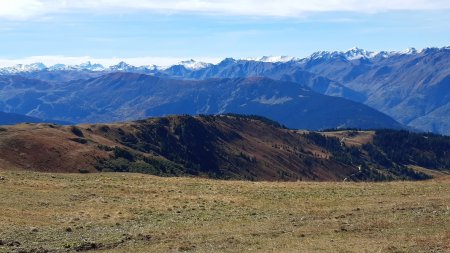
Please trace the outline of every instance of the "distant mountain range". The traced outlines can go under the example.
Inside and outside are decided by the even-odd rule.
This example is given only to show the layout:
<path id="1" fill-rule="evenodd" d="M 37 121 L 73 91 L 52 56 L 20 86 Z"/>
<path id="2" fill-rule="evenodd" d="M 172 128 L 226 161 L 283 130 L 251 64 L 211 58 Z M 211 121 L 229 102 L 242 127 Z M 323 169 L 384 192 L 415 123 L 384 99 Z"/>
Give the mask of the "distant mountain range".
<path id="1" fill-rule="evenodd" d="M 48 118 L 79 123 L 88 122 L 92 123 L 125 121 L 153 116 L 161 116 L 173 114 L 186 114 L 190 115 L 232 113 L 262 115 L 278 121 L 291 128 L 304 129 L 349 128 L 403 128 L 400 124 L 388 116 L 362 104 L 341 98 L 323 95 L 297 83 L 277 80 L 261 77 L 235 78 L 225 78 L 202 80 L 178 80 L 163 78 L 142 74 L 116 72 L 89 79 L 58 83 L 41 81 L 17 76 L 0 76 L 0 111 L 10 111 L 42 118 Z"/>
<path id="2" fill-rule="evenodd" d="M 63 125 L 67 125 L 72 124 L 69 122 L 54 120 L 49 120 L 37 118 L 19 114 L 11 113 L 0 112 L 0 125 L 13 125 L 23 123 L 53 123 Z"/>
<path id="3" fill-rule="evenodd" d="M 323 95 L 339 97 L 365 104 L 390 116 L 395 120 L 412 128 L 446 134 L 450 134 L 450 47 L 418 49 L 413 48 L 400 52 L 372 52 L 357 48 L 342 52 L 317 52 L 306 58 L 285 57 L 264 57 L 257 59 L 239 59 L 227 58 L 217 64 L 202 63 L 191 60 L 167 67 L 149 66 L 136 67 L 123 62 L 109 67 L 88 63 L 74 66 L 58 65 L 48 67 L 42 64 L 19 65 L 12 67 L 0 69 L 2 76 L 18 76 L 41 81 L 58 89 L 51 92 L 54 97 L 62 87 L 69 87 L 74 84 L 83 86 L 85 82 L 108 82 L 104 77 L 118 77 L 110 74 L 120 72 L 129 72 L 150 75 L 162 79 L 197 81 L 215 83 L 220 83 L 217 79 L 239 79 L 254 77 L 262 77 L 299 84 L 302 90 L 306 88 Z M 37 108 L 30 105 L 28 110 L 21 109 L 21 113 L 38 116 L 45 113 L 49 101 L 47 96 L 45 102 L 41 99 L 35 98 L 43 103 L 43 107 Z M 283 92 L 282 87 L 273 92 L 267 91 L 263 95 L 268 99 L 276 96 L 276 92 Z M 11 111 L 13 104 L 4 102 L 0 110 Z M 137 115 L 129 114 L 129 116 L 150 116 L 142 112 Z M 203 110 L 205 112 L 222 112 L 219 110 Z M 89 118 L 88 113 L 84 112 L 85 116 L 80 118 Z M 201 91 L 213 93 L 213 89 Z M 297 112 L 305 108 L 291 109 Z M 121 93 L 120 97 L 131 97 Z M 60 103 L 68 100 L 65 96 Z M 100 112 L 104 107 L 96 107 Z M 198 112 L 202 110 L 187 110 Z M 127 77 L 119 80 L 126 81 Z M 253 80 L 267 80 L 262 78 Z M 174 109 L 170 113 L 179 111 Z M 349 124 L 344 123 L 336 127 Z M 158 111 L 163 114 L 167 111 Z M 111 108 L 105 104 L 105 108 Z"/>
<path id="4" fill-rule="evenodd" d="M 189 70 L 197 70 L 215 66 L 215 64 L 195 61 L 194 59 L 189 59 L 173 65 L 165 66 L 150 65 L 134 66 L 122 61 L 117 64 L 107 67 L 100 64 L 88 61 L 84 63 L 76 65 L 68 65 L 59 63 L 51 66 L 47 66 L 43 63 L 19 64 L 12 66 L 0 68 L 0 74 L 19 74 L 36 72 L 41 71 L 82 71 L 105 72 L 114 72 L 118 71 L 131 72 L 141 72 L 149 74 L 153 73 L 162 72 L 169 69 L 182 67 Z M 292 62 L 303 63 L 318 60 L 329 60 L 338 58 L 345 59 L 349 61 L 363 59 L 377 60 L 389 58 L 394 56 L 411 55 L 416 55 L 431 50 L 449 50 L 450 46 L 441 48 L 427 48 L 420 50 L 413 48 L 409 48 L 403 51 L 386 51 L 376 52 L 368 51 L 356 47 L 344 52 L 338 51 L 318 51 L 305 58 L 299 58 L 291 56 L 265 56 L 258 58 L 243 58 L 241 59 L 227 58 L 221 62 L 249 62 L 284 63 Z"/>

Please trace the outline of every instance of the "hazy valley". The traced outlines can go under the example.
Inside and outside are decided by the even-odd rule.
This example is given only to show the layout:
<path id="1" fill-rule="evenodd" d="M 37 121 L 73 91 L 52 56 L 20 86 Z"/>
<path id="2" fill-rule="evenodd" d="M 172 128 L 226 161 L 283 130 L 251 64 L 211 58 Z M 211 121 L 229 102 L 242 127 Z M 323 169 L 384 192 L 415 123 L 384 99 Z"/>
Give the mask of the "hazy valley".
<path id="1" fill-rule="evenodd" d="M 47 67 L 41 64 L 25 65 L 0 70 L 1 96 L 0 110 L 44 118 L 74 122 L 109 122 L 129 120 L 171 114 L 200 114 L 231 113 L 260 114 L 278 121 L 292 128 L 322 129 L 340 127 L 367 128 L 401 128 L 400 124 L 418 130 L 449 134 L 449 102 L 450 49 L 445 47 L 399 52 L 370 52 L 357 48 L 344 52 L 317 52 L 306 58 L 300 59 L 289 57 L 273 59 L 269 58 L 239 60 L 228 58 L 217 64 L 209 64 L 191 61 L 168 67 L 145 66 L 137 67 L 123 63 L 107 68 L 97 64 L 70 66 Z M 118 101 L 102 101 L 101 97 L 116 96 Z M 391 117 L 377 113 L 358 103 L 362 103 Z M 330 98 L 329 96 L 344 98 L 348 100 Z M 296 114 L 296 119 L 286 113 Z M 129 72 L 146 75 L 133 75 Z"/>

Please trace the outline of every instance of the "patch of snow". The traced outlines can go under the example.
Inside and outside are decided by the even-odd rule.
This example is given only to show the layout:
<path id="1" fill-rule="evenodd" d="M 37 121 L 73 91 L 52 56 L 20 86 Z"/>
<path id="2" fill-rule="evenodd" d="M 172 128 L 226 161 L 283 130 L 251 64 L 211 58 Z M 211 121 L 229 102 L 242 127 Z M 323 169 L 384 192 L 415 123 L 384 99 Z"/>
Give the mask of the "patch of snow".
<path id="1" fill-rule="evenodd" d="M 367 59 L 388 58 L 394 55 L 412 55 L 417 54 L 423 52 L 413 48 L 409 48 L 405 50 L 401 51 L 383 51 L 377 52 L 369 51 L 355 47 L 345 51 L 320 51 L 316 52 L 305 58 L 299 61 L 305 62 L 309 60 L 314 60 L 323 59 L 327 60 L 339 57 L 342 57 L 346 59 L 352 61 L 350 60 Z"/>
<path id="2" fill-rule="evenodd" d="M 142 66 L 141 68 L 145 68 L 151 71 L 153 71 L 164 70 L 168 68 L 168 66 L 164 66 L 150 65 L 144 65 L 146 66 Z"/>
<path id="3" fill-rule="evenodd" d="M 25 66 L 28 71 L 38 71 L 43 70 L 47 68 L 45 64 L 38 62 L 40 63 L 35 63 L 27 65 L 25 65 Z"/>
<path id="4" fill-rule="evenodd" d="M 293 98 L 285 96 L 286 97 L 276 97 L 274 96 L 270 98 L 266 98 L 266 96 L 262 96 L 262 97 L 252 100 L 253 102 L 257 102 L 261 104 L 272 105 L 276 105 L 283 104 L 289 101 L 293 100 Z"/>
<path id="5" fill-rule="evenodd" d="M 70 70 L 70 66 L 68 66 L 64 64 L 56 64 L 52 66 L 51 66 L 48 68 L 50 72 L 51 71 L 55 71 Z"/>
<path id="6" fill-rule="evenodd" d="M 106 69 L 100 64 L 92 64 L 89 60 L 88 62 L 77 65 L 70 65 L 60 64 L 56 64 L 48 68 L 49 71 L 62 71 L 66 70 L 79 71 L 87 70 L 92 71 L 103 71 Z"/>
<path id="7" fill-rule="evenodd" d="M 81 65 L 75 65 L 74 68 L 82 70 L 99 71 L 104 71 L 105 69 L 105 67 L 103 65 L 95 63 L 96 64 L 92 64 L 89 60 L 88 62 L 80 64 Z"/>
<path id="8" fill-rule="evenodd" d="M 176 65 L 181 65 L 188 69 L 193 70 L 197 70 L 205 68 L 210 66 L 213 64 L 202 62 L 198 62 L 192 59 L 184 61 L 182 61 Z"/>
<path id="9" fill-rule="evenodd" d="M 411 47 L 412 48 L 409 48 L 403 51 L 400 52 L 403 54 L 417 54 L 418 52 L 415 48 Z"/>
<path id="10" fill-rule="evenodd" d="M 374 58 L 383 58 L 383 59 L 391 57 L 393 54 L 392 52 L 384 51 L 379 51 L 381 52 L 377 52 L 373 57 Z"/>
<path id="11" fill-rule="evenodd" d="M 262 62 L 279 63 L 283 63 L 291 61 L 298 61 L 299 59 L 295 57 L 289 56 L 264 56 L 260 57 L 253 57 L 241 58 L 238 60 L 243 61 L 251 61 Z M 233 59 L 231 58 L 226 58 L 229 59 Z"/>
<path id="12" fill-rule="evenodd" d="M 18 64 L 14 66 L 3 68 L 0 71 L 3 73 L 10 73 L 12 74 L 24 72 L 30 72 L 39 71 L 43 70 L 47 68 L 43 63 L 35 63 L 26 65 L 22 64 Z"/>
<path id="13" fill-rule="evenodd" d="M 280 62 L 283 63 L 295 60 L 299 60 L 295 57 L 289 56 L 264 56 L 260 58 L 256 61 L 267 62 L 276 63 Z"/>
<path id="14" fill-rule="evenodd" d="M 237 62 L 237 60 L 233 58 L 226 58 L 224 59 L 220 62 L 216 65 L 225 65 L 235 63 Z"/>
<path id="15" fill-rule="evenodd" d="M 355 47 L 345 51 L 318 51 L 305 58 L 300 59 L 292 56 L 265 56 L 257 58 L 243 58 L 237 60 L 233 58 L 226 58 L 216 65 L 222 66 L 232 64 L 241 61 L 252 61 L 278 63 L 294 62 L 301 63 L 306 63 L 312 60 L 328 60 L 336 58 L 342 58 L 351 61 L 361 59 L 385 59 L 397 55 L 414 55 L 424 53 L 434 52 L 440 50 L 450 50 L 450 46 L 446 46 L 441 48 L 425 48 L 421 50 L 411 48 L 401 51 L 384 51 L 376 52 L 368 51 Z M 182 61 L 177 64 L 168 66 L 146 65 L 138 67 L 128 64 L 122 61 L 115 65 L 106 68 L 100 64 L 88 62 L 77 65 L 56 64 L 50 67 L 48 67 L 42 63 L 23 64 L 19 64 L 12 66 L 0 68 L 0 74 L 14 74 L 30 72 L 36 72 L 45 70 L 52 71 L 62 71 L 64 70 L 79 71 L 87 70 L 92 71 L 141 71 L 151 73 L 158 71 L 163 71 L 175 65 L 181 65 L 190 70 L 197 70 L 209 67 L 214 65 L 210 63 L 200 62 L 190 59 L 191 60 Z"/>
<path id="16" fill-rule="evenodd" d="M 343 52 L 343 55 L 349 60 L 350 60 L 363 59 L 361 58 L 368 59 L 373 58 L 376 54 L 376 52 L 366 51 L 366 50 L 355 47 L 350 49 L 345 52 Z"/>
<path id="17" fill-rule="evenodd" d="M 135 67 L 123 61 L 119 62 L 118 64 L 110 66 L 109 69 L 111 71 L 129 71 L 135 68 Z"/>

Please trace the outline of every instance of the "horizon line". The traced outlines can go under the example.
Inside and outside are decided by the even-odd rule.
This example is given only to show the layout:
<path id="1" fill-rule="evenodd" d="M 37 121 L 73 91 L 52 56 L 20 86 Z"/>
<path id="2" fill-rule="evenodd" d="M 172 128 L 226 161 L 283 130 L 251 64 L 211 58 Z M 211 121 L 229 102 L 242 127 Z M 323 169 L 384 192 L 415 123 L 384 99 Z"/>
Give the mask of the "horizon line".
<path id="1" fill-rule="evenodd" d="M 121 57 L 99 58 L 88 56 L 76 56 L 54 55 L 50 55 L 32 56 L 12 59 L 0 58 L 0 68 L 6 68 L 21 65 L 43 64 L 47 68 L 53 67 L 59 64 L 63 64 L 67 66 L 75 66 L 89 63 L 92 64 L 99 64 L 105 67 L 111 67 L 123 62 L 136 67 L 146 67 L 150 66 L 161 67 L 167 67 L 182 64 L 187 61 L 193 61 L 197 63 L 217 64 L 225 59 L 230 58 L 236 60 L 246 60 L 263 61 L 264 58 L 289 58 L 292 60 L 301 60 L 312 56 L 317 53 L 321 53 L 325 52 L 332 53 L 345 53 L 350 52 L 353 50 L 360 50 L 369 54 L 390 53 L 407 53 L 411 51 L 415 51 L 419 53 L 426 49 L 449 49 L 450 45 L 446 46 L 438 47 L 426 47 L 419 49 L 413 47 L 409 47 L 403 50 L 389 50 L 373 51 L 367 50 L 357 47 L 353 47 L 346 50 L 316 51 L 301 57 L 289 55 L 267 55 L 256 57 L 207 57 L 203 56 L 195 57 L 169 57 L 153 56 L 131 57 Z"/>

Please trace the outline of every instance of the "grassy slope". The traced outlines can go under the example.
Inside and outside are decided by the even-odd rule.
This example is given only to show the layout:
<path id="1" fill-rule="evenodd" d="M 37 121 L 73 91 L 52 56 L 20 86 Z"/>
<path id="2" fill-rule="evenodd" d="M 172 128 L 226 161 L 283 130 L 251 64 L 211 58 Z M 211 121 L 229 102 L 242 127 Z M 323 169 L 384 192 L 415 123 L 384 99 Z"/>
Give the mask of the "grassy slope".
<path id="1" fill-rule="evenodd" d="M 193 176 L 220 179 L 234 179 L 256 181 L 295 181 L 300 180 L 313 181 L 341 181 L 345 179 L 358 181 L 409 180 L 426 179 L 430 176 L 407 169 L 407 165 L 416 165 L 430 169 L 448 171 L 450 161 L 445 154 L 450 148 L 450 137 L 435 136 L 395 131 L 376 132 L 370 131 L 345 131 L 318 133 L 285 129 L 274 126 L 273 122 L 269 122 L 246 116 L 170 116 L 139 121 L 102 125 L 59 126 L 50 124 L 22 124 L 14 126 L 0 127 L 0 168 L 9 169 L 33 170 L 44 172 L 96 172 L 100 171 L 139 172 L 162 176 Z M 382 146 L 374 146 L 375 141 Z"/>
<path id="2" fill-rule="evenodd" d="M 203 116 L 195 118 L 184 116 L 157 118 L 141 122 L 100 125 L 80 125 L 76 127 L 83 132 L 83 139 L 71 132 L 72 127 L 43 124 L 25 124 L 8 127 L 3 127 L 4 131 L 0 131 L 0 168 L 17 168 L 48 172 L 76 172 L 83 170 L 94 172 L 98 160 L 106 159 L 114 154 L 98 147 L 99 145 L 111 148 L 118 147 L 149 158 L 175 162 L 181 167 L 187 168 L 190 164 L 190 169 L 205 177 L 262 180 L 313 180 L 340 180 L 357 171 L 357 167 L 344 165 L 328 159 L 319 160 L 315 155 L 328 156 L 327 152 L 290 130 L 278 128 L 257 120 L 241 120 L 231 117 L 216 117 L 209 120 Z M 184 127 L 187 129 L 183 137 L 174 132 Z M 173 176 L 190 174 L 185 171 L 179 173 L 166 173 Z M 79 143 L 74 140 L 81 139 L 88 143 Z M 293 150 L 299 146 L 303 151 Z M 127 143 L 126 139 L 131 139 L 133 143 Z M 305 160 L 309 160 L 310 164 L 306 164 Z M 138 128 L 143 128 L 142 133 Z M 138 149 L 144 147 L 143 151 Z"/>
<path id="3" fill-rule="evenodd" d="M 0 170 L 0 208 L 0 238 L 4 245 L 0 247 L 0 252 L 17 251 L 21 248 L 27 250 L 42 248 L 56 252 L 95 249 L 106 252 L 240 252 L 245 251 L 264 252 L 450 252 L 450 194 L 450 178 L 445 176 L 432 180 L 417 182 L 363 183 L 296 183 L 221 181 L 187 178 L 163 178 L 140 174 L 99 173 L 95 174 L 57 174 Z M 15 241 L 21 246 L 7 246 Z"/>

